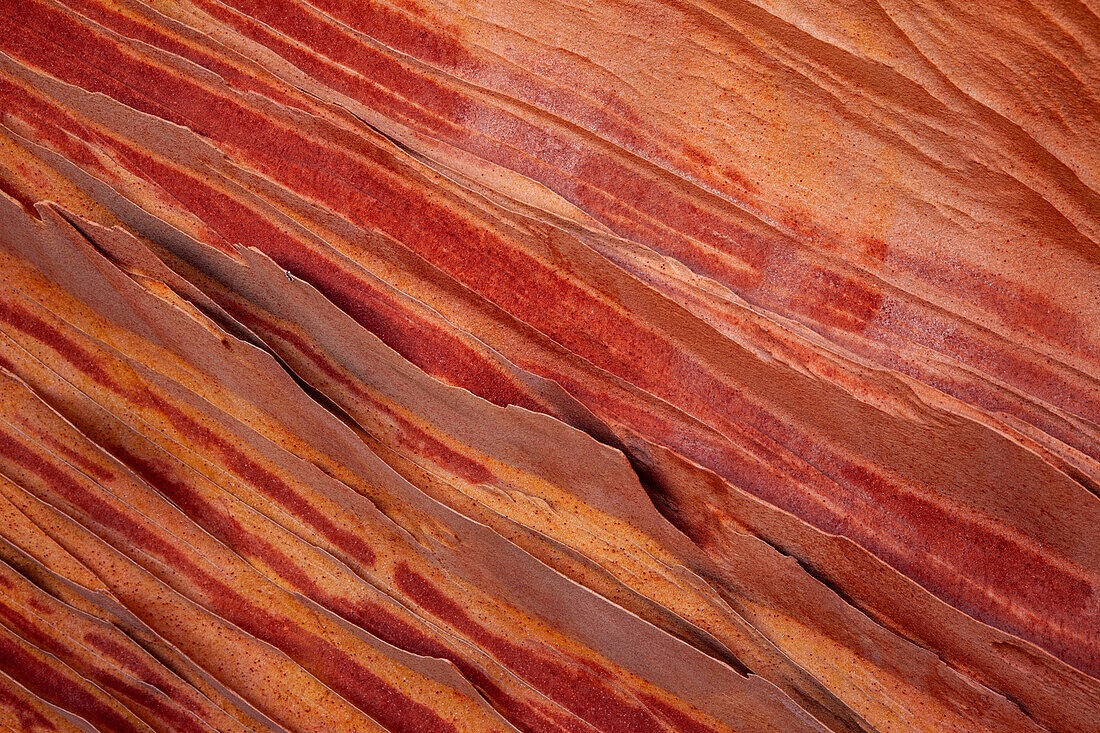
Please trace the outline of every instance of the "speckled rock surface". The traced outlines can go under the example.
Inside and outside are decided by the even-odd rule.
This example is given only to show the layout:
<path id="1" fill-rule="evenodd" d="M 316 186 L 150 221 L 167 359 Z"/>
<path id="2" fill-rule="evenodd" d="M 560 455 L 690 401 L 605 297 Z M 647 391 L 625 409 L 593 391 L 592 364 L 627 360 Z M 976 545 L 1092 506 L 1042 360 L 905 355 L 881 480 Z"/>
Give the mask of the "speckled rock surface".
<path id="1" fill-rule="evenodd" d="M 499 0 L 0 0 L 0 730 L 205 731 L 884 731 L 1096 731 L 1100 713 L 1100 20 L 1089 2 L 576 0 L 518 3 Z"/>

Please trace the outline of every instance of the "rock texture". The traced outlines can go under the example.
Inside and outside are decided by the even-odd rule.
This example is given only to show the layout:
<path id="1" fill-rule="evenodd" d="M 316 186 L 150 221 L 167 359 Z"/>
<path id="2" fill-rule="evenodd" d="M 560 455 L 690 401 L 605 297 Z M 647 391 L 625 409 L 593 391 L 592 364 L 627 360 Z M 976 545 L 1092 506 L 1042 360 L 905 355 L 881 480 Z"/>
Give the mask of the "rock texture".
<path id="1" fill-rule="evenodd" d="M 748 731 L 1096 731 L 1100 720 L 1100 26 L 1097 7 L 1074 0 L 929 1 L 557 0 L 0 0 L 0 731 L 559 731 L 629 733 Z"/>

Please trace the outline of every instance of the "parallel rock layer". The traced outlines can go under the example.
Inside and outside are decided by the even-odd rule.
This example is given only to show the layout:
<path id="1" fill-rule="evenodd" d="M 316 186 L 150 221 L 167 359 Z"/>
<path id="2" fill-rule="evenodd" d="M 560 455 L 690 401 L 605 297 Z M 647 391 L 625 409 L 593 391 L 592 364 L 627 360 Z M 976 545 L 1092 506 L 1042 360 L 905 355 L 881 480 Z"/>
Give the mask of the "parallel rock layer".
<path id="1" fill-rule="evenodd" d="M 988 14 L 950 3 L 852 3 L 814 10 L 784 2 L 485 3 L 12 0 L 0 14 L 0 578 L 0 723 L 15 730 L 762 731 L 1093 731 L 1100 716 L 1100 103 L 1100 19 L 1086 6 L 1015 3 Z"/>

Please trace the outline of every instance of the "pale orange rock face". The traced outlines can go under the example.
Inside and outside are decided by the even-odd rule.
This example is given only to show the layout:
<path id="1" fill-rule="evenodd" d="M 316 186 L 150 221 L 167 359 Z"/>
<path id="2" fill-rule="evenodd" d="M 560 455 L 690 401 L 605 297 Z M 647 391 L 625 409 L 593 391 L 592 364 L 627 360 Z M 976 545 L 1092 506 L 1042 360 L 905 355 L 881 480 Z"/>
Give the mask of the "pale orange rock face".
<path id="1" fill-rule="evenodd" d="M 29 731 L 752 731 L 1096 731 L 1100 717 L 1100 16 L 1087 2 L 759 2 L 416 0 L 0 0 L 0 730 Z"/>

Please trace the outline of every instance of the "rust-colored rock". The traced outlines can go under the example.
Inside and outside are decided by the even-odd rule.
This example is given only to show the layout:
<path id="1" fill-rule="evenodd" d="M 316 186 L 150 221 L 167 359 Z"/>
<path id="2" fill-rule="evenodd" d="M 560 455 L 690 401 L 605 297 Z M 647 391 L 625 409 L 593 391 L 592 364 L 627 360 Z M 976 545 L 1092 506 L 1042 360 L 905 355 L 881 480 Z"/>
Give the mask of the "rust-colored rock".
<path id="1" fill-rule="evenodd" d="M 3 0 L 0 33 L 0 722 L 7 730 L 222 731 L 1094 731 L 1100 715 L 1100 18 L 1079 3 L 937 3 L 559 2 Z"/>

